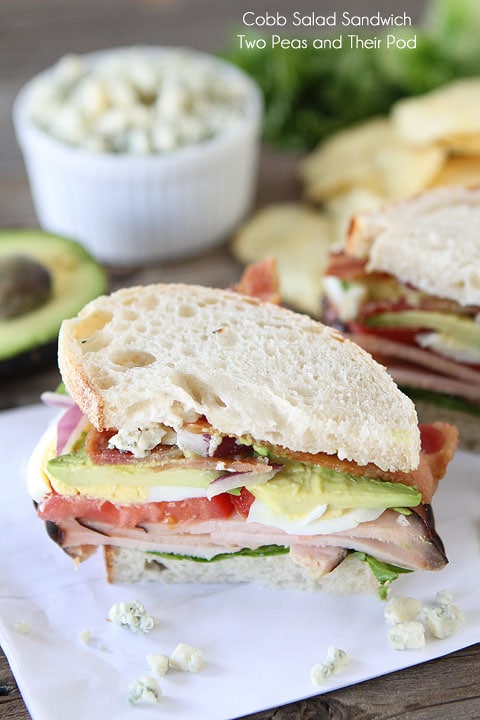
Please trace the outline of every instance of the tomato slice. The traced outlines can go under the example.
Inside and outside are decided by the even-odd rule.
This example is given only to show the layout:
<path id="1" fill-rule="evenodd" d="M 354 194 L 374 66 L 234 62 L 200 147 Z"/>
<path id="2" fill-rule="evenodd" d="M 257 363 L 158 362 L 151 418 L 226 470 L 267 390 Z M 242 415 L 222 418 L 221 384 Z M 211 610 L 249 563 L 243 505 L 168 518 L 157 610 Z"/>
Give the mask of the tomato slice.
<path id="1" fill-rule="evenodd" d="M 440 452 L 445 444 L 445 436 L 441 428 L 436 426 L 433 424 L 419 424 L 421 443 L 421 448 L 422 452 L 428 455 L 434 454 Z"/>
<path id="2" fill-rule="evenodd" d="M 224 519 L 229 517 L 233 511 L 231 496 L 226 493 L 215 496 L 210 500 L 206 498 L 194 498 L 172 502 L 155 502 L 126 505 L 116 504 L 103 500 L 84 498 L 77 496 L 70 497 L 58 495 L 54 491 L 39 507 L 39 516 L 43 519 L 59 523 L 63 520 L 72 517 L 88 521 L 96 521 L 103 522 L 120 527 L 134 527 L 138 525 L 154 523 L 186 524 L 214 519 Z"/>
<path id="3" fill-rule="evenodd" d="M 247 517 L 251 506 L 255 498 L 251 492 L 244 487 L 242 487 L 238 496 L 234 495 L 230 495 L 231 502 L 237 511 L 243 516 Z"/>

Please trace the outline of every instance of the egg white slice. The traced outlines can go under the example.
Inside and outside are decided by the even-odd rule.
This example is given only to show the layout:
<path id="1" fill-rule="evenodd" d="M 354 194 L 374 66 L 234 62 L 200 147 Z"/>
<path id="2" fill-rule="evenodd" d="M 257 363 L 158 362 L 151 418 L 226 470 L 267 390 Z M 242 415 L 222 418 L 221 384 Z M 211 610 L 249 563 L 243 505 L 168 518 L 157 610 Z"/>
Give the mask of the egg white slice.
<path id="1" fill-rule="evenodd" d="M 319 506 L 306 517 L 294 520 L 281 515 L 273 511 L 257 499 L 251 505 L 247 521 L 249 523 L 257 523 L 280 529 L 291 535 L 297 535 L 310 536 L 322 534 L 332 534 L 357 527 L 361 523 L 375 520 L 383 513 L 384 509 L 361 508 L 346 510 L 340 515 L 336 517 L 322 517 L 327 511 L 327 506 Z M 325 511 L 318 517 L 317 509 L 325 507 Z"/>

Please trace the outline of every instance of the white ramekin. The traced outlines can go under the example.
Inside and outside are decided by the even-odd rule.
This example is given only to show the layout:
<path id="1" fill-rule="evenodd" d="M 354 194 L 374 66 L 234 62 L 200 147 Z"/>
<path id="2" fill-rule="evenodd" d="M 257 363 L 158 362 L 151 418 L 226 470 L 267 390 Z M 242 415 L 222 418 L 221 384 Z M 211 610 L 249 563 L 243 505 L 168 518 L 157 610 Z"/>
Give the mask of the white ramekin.
<path id="1" fill-rule="evenodd" d="M 220 72 L 245 87 L 247 110 L 243 119 L 211 140 L 159 155 L 137 156 L 122 154 L 102 154 L 68 146 L 53 138 L 33 124 L 27 113 L 30 92 L 39 75 L 29 81 L 18 94 L 13 107 L 13 119 L 17 139 L 22 151 L 38 220 L 43 230 L 77 239 L 102 263 L 121 266 L 165 259 L 176 259 L 200 252 L 223 242 L 247 214 L 251 206 L 256 186 L 262 106 L 262 96 L 256 84 L 242 71 L 222 60 L 197 52 L 202 59 L 208 58 Z M 117 48 L 87 55 L 91 62 L 100 57 L 126 52 L 129 48 Z M 154 48 L 159 53 L 176 52 L 179 48 Z"/>

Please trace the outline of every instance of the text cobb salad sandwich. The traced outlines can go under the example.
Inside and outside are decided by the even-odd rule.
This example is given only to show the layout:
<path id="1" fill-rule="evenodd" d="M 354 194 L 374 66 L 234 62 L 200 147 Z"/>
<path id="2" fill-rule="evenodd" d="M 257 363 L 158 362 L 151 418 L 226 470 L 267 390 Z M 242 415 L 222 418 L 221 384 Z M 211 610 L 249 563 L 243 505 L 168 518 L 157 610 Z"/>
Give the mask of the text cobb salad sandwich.
<path id="1" fill-rule="evenodd" d="M 59 365 L 67 394 L 48 394 L 47 399 L 64 406 L 58 419 L 48 428 L 30 459 L 27 486 L 51 538 L 77 562 L 87 559 L 98 547 L 103 548 L 109 582 L 130 582 L 147 579 L 169 582 L 239 582 L 350 593 L 384 590 L 401 571 L 443 569 L 448 559 L 435 527 L 430 503 L 456 449 L 457 430 L 446 423 L 419 426 L 413 402 L 401 393 L 388 373 L 364 350 L 323 324 L 279 306 L 268 289 L 268 267 L 259 265 L 253 282 L 242 282 L 236 289 L 222 290 L 179 284 L 128 288 L 92 301 L 74 318 L 63 323 L 59 338 Z"/>

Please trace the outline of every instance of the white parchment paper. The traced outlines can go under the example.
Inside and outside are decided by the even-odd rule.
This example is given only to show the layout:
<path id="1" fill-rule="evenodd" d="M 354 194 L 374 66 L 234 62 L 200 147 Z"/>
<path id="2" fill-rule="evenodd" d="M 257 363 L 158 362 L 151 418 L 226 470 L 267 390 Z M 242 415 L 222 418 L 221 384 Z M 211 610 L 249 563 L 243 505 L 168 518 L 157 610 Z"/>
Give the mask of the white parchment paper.
<path id="1" fill-rule="evenodd" d="M 393 586 L 393 594 L 407 594 L 433 604 L 437 590 L 449 589 L 466 620 L 456 635 L 443 641 L 429 638 L 423 650 L 399 652 L 389 648 L 383 614 L 385 603 L 374 597 L 342 597 L 259 588 L 245 585 L 221 586 L 140 584 L 131 587 L 106 584 L 100 554 L 75 569 L 72 562 L 48 537 L 24 488 L 25 461 L 53 413 L 48 407 L 34 406 L 0 413 L 0 446 L 2 462 L 0 481 L 1 570 L 0 575 L 0 639 L 33 720 L 130 719 L 134 717 L 173 717 L 179 720 L 227 720 L 351 684 L 432 659 L 480 641 L 480 456 L 459 452 L 441 484 L 434 503 L 437 526 L 451 563 L 440 573 L 417 573 L 401 577 Z M 138 676 L 151 673 L 145 656 L 153 651 L 169 655 L 180 641 L 201 647 L 207 662 L 198 675 L 172 670 L 158 680 L 163 693 L 161 705 L 133 707 L 128 704 L 128 684 Z M 139 599 L 159 622 L 151 634 L 140 636 L 106 621 L 108 610 L 117 601 Z M 310 667 L 324 661 L 329 644 L 345 650 L 350 658 L 350 666 L 328 679 L 320 689 L 311 684 Z M 32 627 L 29 635 L 21 635 L 13 627 L 22 620 Z M 79 632 L 88 628 L 93 638 L 87 645 L 79 639 Z"/>

